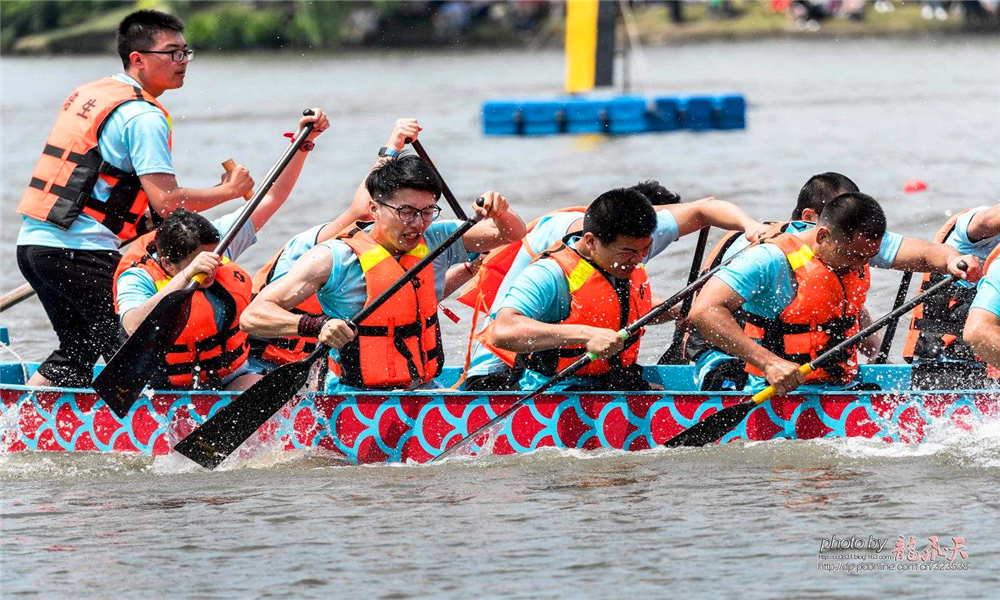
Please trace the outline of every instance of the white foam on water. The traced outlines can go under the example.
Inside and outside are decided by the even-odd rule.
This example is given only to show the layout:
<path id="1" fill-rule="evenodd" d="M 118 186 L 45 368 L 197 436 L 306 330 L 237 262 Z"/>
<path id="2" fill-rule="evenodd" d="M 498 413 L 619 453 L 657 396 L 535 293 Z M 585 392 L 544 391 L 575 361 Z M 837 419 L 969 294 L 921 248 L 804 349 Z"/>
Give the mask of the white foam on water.
<path id="1" fill-rule="evenodd" d="M 954 461 L 962 466 L 995 469 L 1000 467 L 1000 419 L 992 419 L 960 425 L 948 420 L 941 419 L 926 426 L 924 442 L 915 443 L 886 442 L 880 439 L 852 438 L 825 440 L 838 454 L 851 458 L 911 458 L 935 456 Z"/>

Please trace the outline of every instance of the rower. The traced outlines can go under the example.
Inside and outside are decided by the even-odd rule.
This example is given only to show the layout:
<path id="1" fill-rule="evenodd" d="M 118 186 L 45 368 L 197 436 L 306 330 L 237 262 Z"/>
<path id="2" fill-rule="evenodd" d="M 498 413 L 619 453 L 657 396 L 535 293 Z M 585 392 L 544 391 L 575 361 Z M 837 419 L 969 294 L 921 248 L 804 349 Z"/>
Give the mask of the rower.
<path id="1" fill-rule="evenodd" d="M 518 383 L 521 390 L 533 390 L 586 353 L 593 353 L 598 358 L 558 385 L 558 389 L 621 390 L 647 390 L 651 387 L 643 379 L 637 362 L 641 334 L 624 341 L 617 332 L 650 311 L 654 301 L 643 263 L 654 244 L 654 234 L 658 219 L 656 211 L 646 196 L 632 188 L 618 188 L 602 194 L 587 209 L 581 235 L 572 234 L 542 253 L 513 280 L 505 296 L 498 300 L 495 317 L 481 340 L 509 366 L 523 365 L 524 371 Z M 671 317 L 664 312 L 664 321 Z"/>
<path id="2" fill-rule="evenodd" d="M 857 348 L 853 349 L 837 363 L 804 376 L 798 370 L 801 364 L 811 361 L 829 347 L 860 330 L 862 311 L 870 284 L 869 263 L 880 253 L 886 231 L 886 219 L 879 203 L 867 195 L 857 192 L 839 195 L 825 206 L 816 225 L 802 232 L 787 231 L 766 239 L 764 243 L 743 253 L 709 280 L 692 306 L 690 320 L 707 340 L 725 352 L 747 363 L 746 369 L 750 376 L 746 388 L 756 390 L 770 383 L 782 394 L 807 383 L 840 390 L 852 387 L 858 368 Z M 979 260 L 966 255 L 932 267 L 973 281 L 978 278 Z M 734 316 L 741 310 L 747 323 L 741 327 Z M 968 263 L 968 273 L 958 268 L 962 259 Z"/>
<path id="3" fill-rule="evenodd" d="M 372 200 L 363 178 L 357 188 L 348 210 L 332 221 L 317 225 L 292 237 L 253 277 L 253 292 L 256 296 L 264 287 L 286 275 L 298 259 L 317 245 L 333 239 L 347 227 L 358 221 L 369 221 L 373 218 L 369 208 Z M 315 348 L 317 341 L 316 336 L 296 336 L 285 338 L 270 338 L 264 339 L 250 336 L 251 362 L 258 371 L 265 373 L 279 366 L 303 359 Z M 377 168 L 389 160 L 401 154 L 408 140 L 416 141 L 422 129 L 417 120 L 410 118 L 401 118 L 396 121 L 385 145 L 379 149 L 373 169 Z M 447 297 L 473 277 L 480 264 L 481 258 L 456 265 L 448 269 L 443 297 Z M 294 313 L 316 317 L 324 314 L 314 293 L 293 309 Z"/>
<path id="4" fill-rule="evenodd" d="M 886 231 L 882 238 L 878 252 L 869 263 L 875 268 L 940 273 L 950 272 L 961 258 L 959 250 L 941 243 L 932 243 Z M 783 233 L 801 234 L 813 228 L 829 202 L 840 194 L 860 192 L 858 186 L 850 179 L 840 173 L 828 172 L 812 176 L 800 190 L 796 205 L 788 222 L 773 222 L 768 235 Z M 691 330 L 685 348 L 687 358 L 695 363 L 696 379 L 702 391 L 742 390 L 747 381 L 746 364 L 706 342 L 697 330 Z M 720 241 L 706 259 L 705 268 L 717 265 L 746 248 L 748 243 L 738 236 L 730 236 Z M 861 344 L 860 351 L 867 356 L 876 355 L 880 345 L 880 336 L 872 335 Z M 980 260 L 969 262 L 969 276 L 974 282 L 977 277 Z M 860 315 L 862 326 L 870 322 L 870 314 L 863 306 Z M 745 324 L 744 316 L 737 311 L 736 318 L 741 327 Z"/>
<path id="5" fill-rule="evenodd" d="M 522 238 L 525 232 L 524 224 L 501 194 L 487 191 L 475 212 L 487 219 L 477 224 L 415 279 L 354 330 L 347 320 L 378 294 L 398 280 L 405 271 L 460 227 L 460 221 L 438 221 L 441 184 L 431 167 L 416 155 L 399 155 L 376 166 L 367 176 L 366 186 L 373 223 L 357 223 L 305 253 L 284 276 L 265 286 L 244 313 L 240 325 L 250 334 L 262 338 L 315 337 L 330 347 L 326 390 L 332 393 L 363 389 L 393 389 L 432 386 L 444 363 L 437 312 L 445 287 L 445 275 L 449 267 L 475 260 L 476 254 Z M 315 293 L 324 315 L 317 317 L 295 314 L 292 310 Z"/>
<path id="6" fill-rule="evenodd" d="M 1000 376 L 1000 303 L 1000 269 L 997 265 L 997 258 L 1000 253 L 1000 244 L 989 253 L 984 266 L 985 275 L 978 283 L 975 296 L 971 303 L 964 327 L 963 340 L 968 344 L 978 357 L 988 365 L 988 376 L 994 383 Z"/>
<path id="7" fill-rule="evenodd" d="M 529 232 L 525 239 L 489 254 L 478 276 L 463 291 L 459 299 L 474 309 L 488 314 L 484 326 L 477 331 L 473 319 L 472 342 L 464 389 L 478 391 L 517 390 L 523 370 L 521 365 L 512 366 L 489 347 L 490 323 L 496 316 L 496 302 L 504 297 L 514 281 L 539 253 L 560 242 L 565 236 L 582 232 L 587 207 L 570 207 L 547 213 L 529 224 Z M 656 210 L 656 223 L 648 258 L 658 255 L 680 237 L 710 226 L 746 233 L 750 237 L 765 227 L 732 203 L 709 198 L 683 204 L 680 197 L 655 181 L 649 180 L 629 188 L 646 196 Z"/>
<path id="8" fill-rule="evenodd" d="M 116 269 L 113 287 L 115 306 L 125 336 L 131 335 L 164 297 L 185 287 L 195 276 L 202 274 L 206 277 L 192 299 L 191 310 L 183 330 L 171 346 L 150 382 L 154 389 L 213 389 L 244 390 L 260 377 L 248 366 L 249 347 L 246 334 L 239 331 L 239 317 L 249 302 L 251 294 L 251 277 L 233 261 L 256 242 L 256 234 L 286 201 L 299 176 L 308 151 L 296 153 L 221 257 L 213 252 L 220 239 L 220 231 L 228 231 L 240 217 L 242 209 L 213 221 L 183 209 L 177 209 L 155 231 L 142 236 L 129 248 Z M 316 138 L 329 127 L 329 120 L 321 109 L 315 108 L 298 122 L 300 130 L 310 123 L 315 125 L 302 147 L 312 149 Z"/>
<path id="9" fill-rule="evenodd" d="M 220 185 L 201 189 L 181 187 L 175 178 L 171 155 L 172 127 L 169 113 L 157 99 L 166 91 L 180 88 L 194 54 L 183 37 L 184 26 L 176 17 L 153 10 L 138 10 L 125 17 L 118 26 L 117 47 L 124 71 L 78 87 L 63 103 L 17 211 L 24 216 L 17 242 L 18 267 L 37 294 L 59 339 L 59 345 L 26 384 L 90 387 L 95 361 L 102 355 L 109 360 L 117 348 L 118 336 L 112 293 L 113 275 L 120 259 L 119 244 L 143 232 L 148 208 L 157 222 L 180 206 L 200 212 L 250 192 L 254 182 L 242 165 L 225 175 Z"/>
<path id="10" fill-rule="evenodd" d="M 913 364 L 913 387 L 919 389 L 983 388 L 990 383 L 985 364 L 976 357 L 974 351 L 961 338 L 973 299 L 977 294 L 977 288 L 966 281 L 957 281 L 945 291 L 934 296 L 914 310 L 902 357 Z M 974 255 L 984 261 L 1000 244 L 1000 206 L 982 206 L 961 211 L 951 216 L 937 233 L 935 241 L 956 248 L 959 253 Z M 938 274 L 925 274 L 921 283 L 921 291 L 940 280 L 942 276 Z"/>

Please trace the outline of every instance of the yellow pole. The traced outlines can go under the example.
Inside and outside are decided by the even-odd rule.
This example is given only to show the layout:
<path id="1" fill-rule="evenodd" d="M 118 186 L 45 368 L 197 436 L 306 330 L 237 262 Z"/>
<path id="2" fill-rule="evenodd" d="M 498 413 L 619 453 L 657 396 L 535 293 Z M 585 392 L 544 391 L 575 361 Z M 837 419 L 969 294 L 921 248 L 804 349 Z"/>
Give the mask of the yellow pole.
<path id="1" fill-rule="evenodd" d="M 566 91 L 571 94 L 583 93 L 593 89 L 595 81 L 595 67 L 597 44 L 597 33 L 599 4 L 598 0 L 568 0 L 567 5 L 565 50 L 566 58 Z"/>

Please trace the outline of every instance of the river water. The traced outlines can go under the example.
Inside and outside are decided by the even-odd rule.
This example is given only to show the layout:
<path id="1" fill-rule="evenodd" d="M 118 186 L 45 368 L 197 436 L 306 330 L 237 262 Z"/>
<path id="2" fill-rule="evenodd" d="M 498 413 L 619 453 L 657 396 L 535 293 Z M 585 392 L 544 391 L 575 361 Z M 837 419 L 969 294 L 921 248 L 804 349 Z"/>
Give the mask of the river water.
<path id="1" fill-rule="evenodd" d="M 416 466 L 348 467 L 321 456 L 260 455 L 223 472 L 205 473 L 179 458 L 0 453 L 2 492 L 1 593 L 67 596 L 435 596 L 664 596 L 668 594 L 823 597 L 887 594 L 994 596 L 998 588 L 1000 429 L 993 423 L 971 434 L 942 430 L 920 447 L 859 441 L 778 442 L 632 454 L 557 452 Z M 893 232 L 930 238 L 951 211 L 997 201 L 1000 188 L 996 151 L 1000 144 L 1000 45 L 994 37 L 924 40 L 715 43 L 645 50 L 645 89 L 672 93 L 742 91 L 750 102 L 747 131 L 624 137 L 483 138 L 478 119 L 479 104 L 489 98 L 550 95 L 559 91 L 563 70 L 561 53 L 513 51 L 216 57 L 204 50 L 190 67 L 185 87 L 160 98 L 173 114 L 175 164 L 181 185 L 206 186 L 218 180 L 221 161 L 232 156 L 260 177 L 277 159 L 302 108 L 321 105 L 332 114 L 333 128 L 320 139 L 291 198 L 240 262 L 253 272 L 290 236 L 343 210 L 397 117 L 417 116 L 425 127 L 421 140 L 458 197 L 470 200 L 488 188 L 502 191 L 527 220 L 555 207 L 587 203 L 607 189 L 654 177 L 689 200 L 710 195 L 737 202 L 758 219 L 787 219 L 799 187 L 813 174 L 830 170 L 845 173 L 884 204 Z M 117 71 L 114 58 L 3 58 L 1 65 L 0 291 L 22 284 L 13 255 L 20 218 L 13 212 L 56 109 L 73 86 Z M 920 551 L 931 537 L 965 537 L 968 570 L 932 572 L 827 572 L 836 561 L 819 549 L 830 537 L 886 540 L 886 557 L 899 536 L 915 536 Z M 41 360 L 55 343 L 40 305 L 32 300 L 0 316 L 16 352 L 26 360 Z M 649 266 L 655 290 L 669 295 L 689 269 L 693 238 L 676 243 Z M 880 272 L 875 274 L 870 312 L 881 315 L 891 304 L 899 274 Z M 462 324 L 445 326 L 448 361 L 460 361 L 468 314 Z M 669 326 L 646 337 L 642 359 L 652 363 L 671 337 Z M 914 177 L 928 182 L 927 192 L 904 195 L 903 184 Z"/>

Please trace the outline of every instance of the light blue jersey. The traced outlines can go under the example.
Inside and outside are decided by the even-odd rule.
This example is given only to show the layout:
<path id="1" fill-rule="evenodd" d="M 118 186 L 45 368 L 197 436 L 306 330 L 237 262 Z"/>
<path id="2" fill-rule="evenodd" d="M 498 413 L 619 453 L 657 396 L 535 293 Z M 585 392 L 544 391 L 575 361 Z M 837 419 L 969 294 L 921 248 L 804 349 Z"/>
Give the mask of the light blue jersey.
<path id="1" fill-rule="evenodd" d="M 320 243 L 316 247 L 329 249 L 332 256 L 332 267 L 326 282 L 317 292 L 317 297 L 326 316 L 339 319 L 349 319 L 363 308 L 367 297 L 367 289 L 362 268 L 354 251 L 344 241 L 333 239 Z M 435 292 L 439 301 L 443 297 L 447 271 L 452 266 L 475 260 L 478 254 L 467 251 L 461 240 L 453 244 L 432 262 L 435 279 Z M 464 223 L 456 220 L 434 221 L 424 233 L 424 239 L 429 249 L 434 250 Z M 326 388 L 327 393 L 342 393 L 361 390 L 340 383 L 339 378 L 331 372 L 327 377 Z M 330 349 L 330 357 L 339 360 L 339 350 Z M 371 232 L 371 225 L 364 231 Z"/>
<path id="2" fill-rule="evenodd" d="M 286 243 L 274 265 L 269 282 L 275 281 L 289 272 L 299 258 L 317 245 L 317 240 L 321 230 L 330 223 L 323 223 L 298 234 L 293 237 Z"/>
<path id="3" fill-rule="evenodd" d="M 981 278 L 977 284 L 977 288 L 976 295 L 971 305 L 971 308 L 978 308 L 989 312 L 1000 317 L 1000 268 L 991 268 L 986 275 Z"/>
<path id="4" fill-rule="evenodd" d="M 525 238 L 533 250 L 538 253 L 563 239 L 572 223 L 584 216 L 583 210 L 553 214 L 544 218 L 536 226 Z M 662 209 L 657 211 L 657 223 L 647 261 L 664 251 L 668 246 L 679 238 L 679 229 L 675 218 L 669 210 Z M 485 375 L 503 370 L 506 366 L 501 359 L 481 344 L 474 341 L 468 377 Z M 528 267 L 533 258 L 522 248 L 514 260 L 499 289 L 489 319 L 485 320 L 484 327 L 495 316 L 499 306 L 515 282 Z M 554 294 L 547 297 L 556 299 L 549 308 L 558 312 L 564 300 L 565 313 L 557 312 L 552 314 L 568 314 L 569 298 L 566 286 L 556 284 L 553 289 L 543 292 Z M 555 266 L 559 279 L 563 280 L 561 269 Z M 537 296 L 540 302 L 544 301 L 545 296 Z M 563 317 L 551 321 L 542 320 L 548 322 L 559 322 Z M 553 261 L 540 261 L 554 265 Z M 525 284 L 526 291 L 531 284 Z"/>
<path id="5" fill-rule="evenodd" d="M 119 317 L 125 315 L 128 311 L 137 308 L 157 293 L 155 282 L 148 272 L 138 266 L 126 270 L 117 278 L 116 299 L 119 309 Z M 255 231 L 252 220 L 248 220 L 226 250 L 225 257 L 232 261 L 236 261 L 238 257 L 256 242 Z M 223 234 L 231 228 L 238 218 L 242 209 L 211 221 L 214 227 Z M 222 306 L 216 306 L 211 295 L 205 295 L 216 309 L 216 315 L 221 318 L 222 312 Z"/>
<path id="6" fill-rule="evenodd" d="M 992 207 L 986 206 L 981 206 L 972 209 L 963 214 L 957 219 L 953 231 L 945 238 L 944 243 L 957 249 L 963 255 L 972 255 L 984 262 L 992 250 L 1000 243 L 1000 235 L 989 237 L 973 242 L 970 238 L 968 229 L 971 221 L 978 213 Z M 975 285 L 960 279 L 957 284 L 964 287 L 971 287 Z"/>
<path id="7" fill-rule="evenodd" d="M 122 170 L 142 175 L 157 173 L 174 174 L 169 144 L 170 126 L 164 113 L 157 107 L 141 99 L 122 103 L 107 119 L 98 141 L 99 149 L 104 160 Z M 83 250 L 117 250 L 120 244 L 119 238 L 107 228 L 88 215 L 81 213 L 66 231 L 49 222 L 25 216 L 16 244 Z M 99 201 L 107 201 L 110 193 L 110 185 L 99 179 L 92 195 Z M 139 87 L 138 82 L 121 72 L 114 79 Z"/>
<path id="8" fill-rule="evenodd" d="M 883 269 L 891 269 L 903 239 L 901 235 L 887 231 L 882 239 L 878 254 L 871 259 L 869 263 L 871 267 Z M 728 259 L 751 244 L 742 234 L 733 242 L 723 255 L 723 260 Z M 815 227 L 816 223 L 805 221 L 791 221 L 785 232 L 799 235 Z"/>

